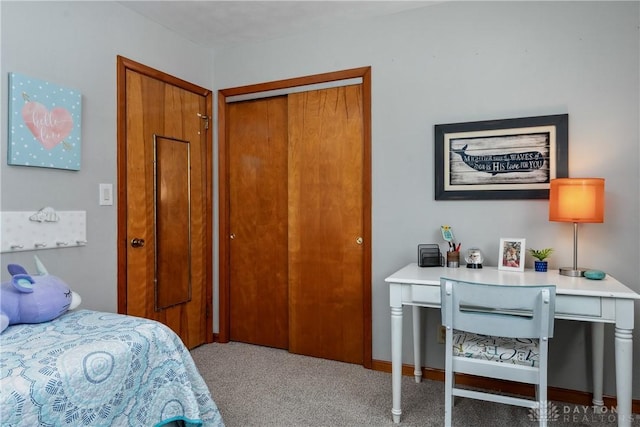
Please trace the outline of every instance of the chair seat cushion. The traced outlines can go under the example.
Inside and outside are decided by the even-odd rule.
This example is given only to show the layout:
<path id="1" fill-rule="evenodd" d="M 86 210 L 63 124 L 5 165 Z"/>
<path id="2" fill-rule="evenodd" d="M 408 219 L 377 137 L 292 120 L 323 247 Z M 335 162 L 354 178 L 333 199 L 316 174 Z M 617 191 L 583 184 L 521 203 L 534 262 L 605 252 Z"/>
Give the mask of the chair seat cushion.
<path id="1" fill-rule="evenodd" d="M 453 355 L 459 357 L 466 357 L 521 365 L 525 366 L 538 367 L 539 360 L 538 339 L 518 338 L 510 338 L 489 336 L 454 330 L 453 335 Z"/>

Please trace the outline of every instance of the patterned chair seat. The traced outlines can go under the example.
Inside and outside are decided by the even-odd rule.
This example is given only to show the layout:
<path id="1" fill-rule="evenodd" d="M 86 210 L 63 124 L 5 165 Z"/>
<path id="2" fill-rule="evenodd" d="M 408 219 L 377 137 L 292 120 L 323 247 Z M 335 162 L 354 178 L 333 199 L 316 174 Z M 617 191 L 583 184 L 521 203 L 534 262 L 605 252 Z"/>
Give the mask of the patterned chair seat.
<path id="1" fill-rule="evenodd" d="M 453 335 L 453 355 L 455 356 L 496 361 L 497 362 L 516 364 L 525 366 L 538 367 L 538 358 L 539 354 L 538 343 L 538 339 L 497 337 L 454 330 Z"/>

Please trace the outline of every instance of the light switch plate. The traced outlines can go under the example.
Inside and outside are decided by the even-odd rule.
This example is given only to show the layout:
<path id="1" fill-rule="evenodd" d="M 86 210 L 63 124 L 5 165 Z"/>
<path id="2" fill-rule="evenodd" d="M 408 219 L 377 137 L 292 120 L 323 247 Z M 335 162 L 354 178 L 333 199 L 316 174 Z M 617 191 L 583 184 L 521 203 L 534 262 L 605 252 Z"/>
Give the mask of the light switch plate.
<path id="1" fill-rule="evenodd" d="M 113 185 L 109 183 L 100 183 L 99 186 L 99 205 L 104 206 L 113 205 Z"/>

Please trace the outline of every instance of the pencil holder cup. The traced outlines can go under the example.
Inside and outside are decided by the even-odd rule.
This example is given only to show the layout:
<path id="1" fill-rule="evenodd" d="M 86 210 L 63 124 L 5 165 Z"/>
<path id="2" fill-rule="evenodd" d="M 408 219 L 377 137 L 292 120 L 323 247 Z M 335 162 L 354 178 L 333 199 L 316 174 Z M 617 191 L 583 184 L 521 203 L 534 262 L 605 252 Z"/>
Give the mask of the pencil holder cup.
<path id="1" fill-rule="evenodd" d="M 447 263 L 446 264 L 447 267 L 455 268 L 459 267 L 460 258 L 459 254 L 460 255 L 459 251 L 448 251 L 450 252 L 446 252 Z"/>

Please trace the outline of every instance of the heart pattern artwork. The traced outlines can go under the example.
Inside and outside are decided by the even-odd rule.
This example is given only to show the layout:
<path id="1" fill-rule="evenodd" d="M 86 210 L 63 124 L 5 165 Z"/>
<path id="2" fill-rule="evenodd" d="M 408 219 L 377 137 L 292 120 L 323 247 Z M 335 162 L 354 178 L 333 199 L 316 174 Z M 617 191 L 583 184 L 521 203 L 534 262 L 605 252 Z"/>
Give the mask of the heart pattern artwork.
<path id="1" fill-rule="evenodd" d="M 69 111 L 62 107 L 56 107 L 49 111 L 47 107 L 39 102 L 26 102 L 21 112 L 24 122 L 35 138 L 42 144 L 45 149 L 50 150 L 67 138 L 73 129 L 73 119 Z"/>
<path id="2" fill-rule="evenodd" d="M 82 155 L 82 95 L 80 90 L 22 74 L 11 72 L 9 76 L 9 107 L 7 164 L 14 166 L 23 166 L 80 171 Z"/>

